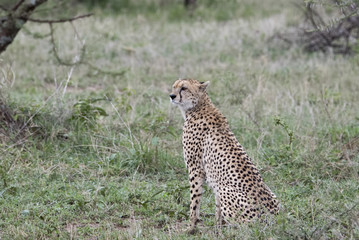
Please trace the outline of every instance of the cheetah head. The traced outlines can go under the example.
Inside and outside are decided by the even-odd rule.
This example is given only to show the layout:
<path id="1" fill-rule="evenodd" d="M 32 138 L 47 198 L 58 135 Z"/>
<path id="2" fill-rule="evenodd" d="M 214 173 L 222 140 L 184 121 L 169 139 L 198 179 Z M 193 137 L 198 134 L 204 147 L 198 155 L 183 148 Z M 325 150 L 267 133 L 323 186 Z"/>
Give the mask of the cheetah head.
<path id="1" fill-rule="evenodd" d="M 180 109 L 184 117 L 185 117 L 185 112 L 191 109 L 196 106 L 204 94 L 206 94 L 206 89 L 209 84 L 209 82 L 200 82 L 196 80 L 190 79 L 180 79 L 176 81 L 175 82 L 172 87 L 172 91 L 170 95 L 170 100 L 173 104 L 178 106 Z"/>

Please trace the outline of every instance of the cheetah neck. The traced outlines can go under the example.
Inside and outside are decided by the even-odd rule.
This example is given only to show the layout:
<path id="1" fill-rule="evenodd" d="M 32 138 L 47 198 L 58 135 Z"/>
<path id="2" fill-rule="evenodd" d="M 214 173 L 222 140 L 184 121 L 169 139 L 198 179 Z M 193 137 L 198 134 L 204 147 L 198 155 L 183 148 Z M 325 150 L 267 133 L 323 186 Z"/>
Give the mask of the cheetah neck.
<path id="1" fill-rule="evenodd" d="M 213 111 L 214 110 L 218 111 L 211 101 L 207 93 L 204 93 L 198 102 L 193 108 L 189 109 L 186 111 L 182 111 L 182 115 L 183 115 L 185 120 L 187 120 L 197 115 L 201 115 L 201 113 L 203 113 L 207 112 L 211 110 Z"/>

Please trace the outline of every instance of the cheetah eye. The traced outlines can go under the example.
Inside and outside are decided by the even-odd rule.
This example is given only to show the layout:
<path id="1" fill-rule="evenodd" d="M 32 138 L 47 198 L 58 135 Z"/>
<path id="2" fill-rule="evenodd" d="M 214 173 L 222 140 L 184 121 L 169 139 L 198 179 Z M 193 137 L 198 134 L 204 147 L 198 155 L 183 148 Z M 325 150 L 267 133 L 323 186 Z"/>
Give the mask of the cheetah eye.
<path id="1" fill-rule="evenodd" d="M 183 86 L 183 88 L 182 86 L 180 90 L 183 91 L 188 89 L 188 88 Z"/>

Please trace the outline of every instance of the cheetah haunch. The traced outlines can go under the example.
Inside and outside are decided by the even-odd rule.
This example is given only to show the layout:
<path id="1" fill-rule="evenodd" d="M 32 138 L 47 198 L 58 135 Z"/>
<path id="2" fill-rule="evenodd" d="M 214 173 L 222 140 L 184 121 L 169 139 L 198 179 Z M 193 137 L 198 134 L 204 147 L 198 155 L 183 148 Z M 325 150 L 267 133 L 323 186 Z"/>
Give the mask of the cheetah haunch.
<path id="1" fill-rule="evenodd" d="M 216 207 L 216 216 L 217 224 L 221 225 L 223 220 L 228 223 L 249 221 L 260 216 L 265 210 L 275 215 L 279 210 L 279 204 L 275 196 L 263 181 L 258 171 L 229 128 L 227 120 L 212 103 L 206 91 L 209 82 L 202 83 L 192 79 L 180 79 L 175 82 L 172 88 L 172 93 L 170 94 L 171 102 L 179 107 L 185 120 L 182 139 L 184 156 L 189 175 L 191 201 L 190 206 L 190 232 L 194 231 L 199 218 L 199 213 L 202 190 L 202 185 L 206 181 L 213 190 L 215 195 Z"/>

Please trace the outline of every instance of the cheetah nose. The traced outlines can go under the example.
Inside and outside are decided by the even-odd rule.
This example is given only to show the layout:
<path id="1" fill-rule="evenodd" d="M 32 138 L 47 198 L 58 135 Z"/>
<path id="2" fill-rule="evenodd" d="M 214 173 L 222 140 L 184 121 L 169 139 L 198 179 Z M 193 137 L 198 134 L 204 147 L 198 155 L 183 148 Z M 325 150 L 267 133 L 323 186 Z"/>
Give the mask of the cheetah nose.
<path id="1" fill-rule="evenodd" d="M 169 95 L 172 100 L 177 97 L 176 96 L 175 94 L 171 94 Z"/>

